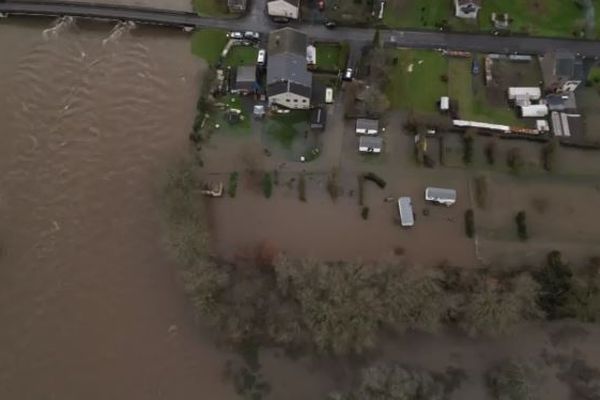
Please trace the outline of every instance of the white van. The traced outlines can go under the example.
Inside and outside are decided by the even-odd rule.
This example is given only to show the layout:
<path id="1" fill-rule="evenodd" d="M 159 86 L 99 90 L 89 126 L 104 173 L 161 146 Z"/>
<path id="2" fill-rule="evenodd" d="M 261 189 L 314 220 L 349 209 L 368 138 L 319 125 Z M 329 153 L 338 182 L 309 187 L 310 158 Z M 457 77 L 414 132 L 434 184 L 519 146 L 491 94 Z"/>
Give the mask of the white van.
<path id="1" fill-rule="evenodd" d="M 327 87 L 325 91 L 325 102 L 326 104 L 330 104 L 333 103 L 333 89 L 328 87 Z"/>
<path id="2" fill-rule="evenodd" d="M 261 49 L 258 51 L 257 62 L 259 65 L 263 65 L 265 64 L 266 56 L 266 50 L 262 49 Z"/>

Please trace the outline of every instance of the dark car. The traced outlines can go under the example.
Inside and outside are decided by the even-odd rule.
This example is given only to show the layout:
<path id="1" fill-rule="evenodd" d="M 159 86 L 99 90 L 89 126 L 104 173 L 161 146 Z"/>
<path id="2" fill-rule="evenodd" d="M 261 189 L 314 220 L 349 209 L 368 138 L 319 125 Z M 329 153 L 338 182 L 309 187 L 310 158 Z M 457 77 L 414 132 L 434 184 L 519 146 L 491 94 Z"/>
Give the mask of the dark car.
<path id="1" fill-rule="evenodd" d="M 333 29 L 337 26 L 335 22 L 333 21 L 329 21 L 325 22 L 325 27 L 329 29 Z"/>

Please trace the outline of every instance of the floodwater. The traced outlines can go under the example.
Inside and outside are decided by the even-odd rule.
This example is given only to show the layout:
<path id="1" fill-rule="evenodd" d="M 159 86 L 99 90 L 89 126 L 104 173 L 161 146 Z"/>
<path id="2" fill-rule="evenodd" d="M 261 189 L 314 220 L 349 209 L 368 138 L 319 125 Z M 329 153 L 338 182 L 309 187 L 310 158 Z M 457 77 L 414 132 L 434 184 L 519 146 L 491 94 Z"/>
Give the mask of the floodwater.
<path id="1" fill-rule="evenodd" d="M 77 22 L 11 18 L 0 22 L 0 289 L 0 399 L 232 399 L 234 394 L 220 376 L 226 355 L 218 351 L 196 326 L 176 278 L 175 267 L 162 250 L 157 192 L 162 173 L 171 160 L 181 157 L 186 148 L 203 64 L 190 55 L 188 37 L 176 31 Z"/>

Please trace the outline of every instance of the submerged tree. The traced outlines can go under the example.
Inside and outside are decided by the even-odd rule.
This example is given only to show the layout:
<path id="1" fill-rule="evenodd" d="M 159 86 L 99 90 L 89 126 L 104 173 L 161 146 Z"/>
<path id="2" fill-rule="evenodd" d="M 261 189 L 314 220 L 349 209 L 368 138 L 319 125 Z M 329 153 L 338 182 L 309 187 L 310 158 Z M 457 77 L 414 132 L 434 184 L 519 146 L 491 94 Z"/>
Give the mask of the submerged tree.
<path id="1" fill-rule="evenodd" d="M 502 362 L 487 372 L 486 377 L 488 387 L 495 400 L 537 400 L 540 382 L 539 377 L 534 368 L 529 364 L 515 360 L 509 359 Z"/>

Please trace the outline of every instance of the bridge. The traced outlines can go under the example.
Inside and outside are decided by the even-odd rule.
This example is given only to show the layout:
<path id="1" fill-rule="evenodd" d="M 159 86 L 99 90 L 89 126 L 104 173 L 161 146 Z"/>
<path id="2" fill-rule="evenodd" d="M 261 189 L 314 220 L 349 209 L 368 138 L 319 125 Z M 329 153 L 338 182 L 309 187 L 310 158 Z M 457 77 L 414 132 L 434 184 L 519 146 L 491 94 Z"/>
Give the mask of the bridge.
<path id="1" fill-rule="evenodd" d="M 273 24 L 259 7 L 250 11 L 248 15 L 235 19 L 203 17 L 190 12 L 166 10 L 136 6 L 115 5 L 95 3 L 26 1 L 22 0 L 0 0 L 0 13 L 6 16 L 15 15 L 50 16 L 69 16 L 107 20 L 128 20 L 143 24 L 151 24 L 191 29 L 200 28 L 218 28 L 230 30 L 249 30 L 263 32 L 282 26 Z M 385 44 L 400 47 L 423 48 L 436 48 L 495 53 L 545 54 L 549 50 L 566 49 L 584 56 L 596 58 L 600 57 L 600 41 L 557 38 L 518 36 L 500 37 L 482 34 L 417 30 L 381 30 L 381 36 Z M 303 31 L 313 40 L 346 40 L 355 45 L 370 43 L 375 31 L 371 29 L 351 28 L 341 27 L 331 31 L 320 25 L 293 22 L 288 25 Z"/>

